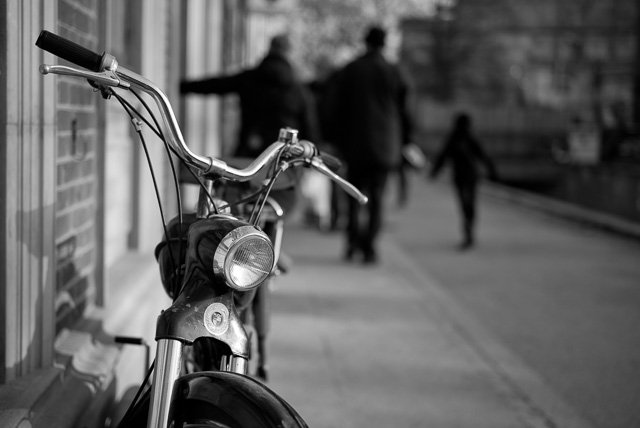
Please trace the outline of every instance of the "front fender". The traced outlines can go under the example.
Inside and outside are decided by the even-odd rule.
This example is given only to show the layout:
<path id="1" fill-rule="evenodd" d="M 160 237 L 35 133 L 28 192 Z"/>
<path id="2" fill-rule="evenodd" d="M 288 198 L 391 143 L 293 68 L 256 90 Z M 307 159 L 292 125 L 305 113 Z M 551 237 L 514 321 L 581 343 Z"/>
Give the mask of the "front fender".
<path id="1" fill-rule="evenodd" d="M 282 398 L 262 383 L 248 376 L 227 372 L 212 372 L 197 372 L 180 377 L 175 383 L 169 417 L 170 425 L 177 428 L 190 424 L 201 424 L 205 426 L 231 428 L 309 428 L 296 411 Z M 136 409 L 134 418 L 121 426 L 145 426 L 149 405 L 148 394 Z"/>
<path id="2" fill-rule="evenodd" d="M 170 412 L 170 417 L 174 420 L 177 427 L 184 423 L 214 421 L 230 428 L 243 428 L 247 427 L 260 428 L 284 428 L 307 427 L 306 423 L 287 402 L 259 381 L 247 376 L 228 372 L 200 372 L 183 376 L 176 381 L 173 394 L 174 398 Z"/>

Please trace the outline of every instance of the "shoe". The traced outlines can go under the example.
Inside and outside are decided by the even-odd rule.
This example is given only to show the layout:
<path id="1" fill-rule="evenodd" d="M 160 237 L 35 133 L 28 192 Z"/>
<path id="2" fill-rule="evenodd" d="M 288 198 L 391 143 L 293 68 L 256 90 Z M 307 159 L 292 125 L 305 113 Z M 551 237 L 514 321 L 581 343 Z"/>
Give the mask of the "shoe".
<path id="1" fill-rule="evenodd" d="M 459 248 L 461 251 L 465 251 L 470 249 L 474 246 L 474 242 L 473 239 L 465 239 L 459 246 Z"/>
<path id="2" fill-rule="evenodd" d="M 364 253 L 363 263 L 366 264 L 377 264 L 378 260 L 377 254 L 373 251 L 368 251 Z"/>
<path id="3" fill-rule="evenodd" d="M 355 247 L 351 246 L 349 246 L 345 252 L 344 256 L 344 260 L 349 262 L 353 261 L 357 251 Z"/>

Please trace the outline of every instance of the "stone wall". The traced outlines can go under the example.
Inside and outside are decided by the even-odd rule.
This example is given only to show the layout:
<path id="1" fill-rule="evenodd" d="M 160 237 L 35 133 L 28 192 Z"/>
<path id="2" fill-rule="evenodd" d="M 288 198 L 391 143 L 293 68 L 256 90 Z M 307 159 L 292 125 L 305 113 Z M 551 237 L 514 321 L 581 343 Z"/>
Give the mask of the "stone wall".
<path id="1" fill-rule="evenodd" d="M 58 133 L 56 165 L 57 169 L 56 204 L 56 234 L 57 264 L 55 308 L 56 312 L 56 332 L 70 326 L 82 316 L 84 308 L 95 299 L 96 285 L 94 274 L 96 252 L 96 202 L 98 174 L 96 161 L 97 111 L 97 102 L 102 101 L 83 80 L 67 77 L 57 77 L 57 115 Z M 96 0 L 60 0 L 58 8 L 58 34 L 94 51 L 98 51 L 98 14 Z"/>

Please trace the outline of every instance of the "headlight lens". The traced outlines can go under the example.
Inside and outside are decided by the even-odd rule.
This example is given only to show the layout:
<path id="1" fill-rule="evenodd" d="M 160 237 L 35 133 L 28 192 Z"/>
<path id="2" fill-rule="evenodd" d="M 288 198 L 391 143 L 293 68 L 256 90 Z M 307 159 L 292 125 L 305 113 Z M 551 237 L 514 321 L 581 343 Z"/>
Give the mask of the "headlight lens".
<path id="1" fill-rule="evenodd" d="M 250 290 L 261 284 L 272 271 L 274 260 L 274 253 L 272 244 L 266 234 L 252 226 L 242 226 L 229 232 L 221 241 L 216 250 L 214 258 L 214 274 L 222 276 L 230 287 L 243 291 Z"/>

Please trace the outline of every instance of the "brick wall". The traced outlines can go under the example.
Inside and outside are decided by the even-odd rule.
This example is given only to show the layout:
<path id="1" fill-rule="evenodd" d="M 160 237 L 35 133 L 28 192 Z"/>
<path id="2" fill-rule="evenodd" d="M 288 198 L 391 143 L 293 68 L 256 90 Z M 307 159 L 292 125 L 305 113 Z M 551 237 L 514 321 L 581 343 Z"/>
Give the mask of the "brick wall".
<path id="1" fill-rule="evenodd" d="M 97 122 L 97 104 L 101 99 L 84 80 L 58 77 L 58 93 L 57 116 L 58 135 L 56 164 L 57 172 L 56 201 L 56 288 L 55 292 L 56 332 L 71 325 L 81 317 L 87 305 L 95 300 L 96 284 L 94 277 L 96 262 L 96 216 L 98 177 L 96 154 Z M 98 52 L 98 31 L 99 25 L 96 0 L 60 0 L 58 4 L 58 26 L 57 31 L 60 35 Z"/>

